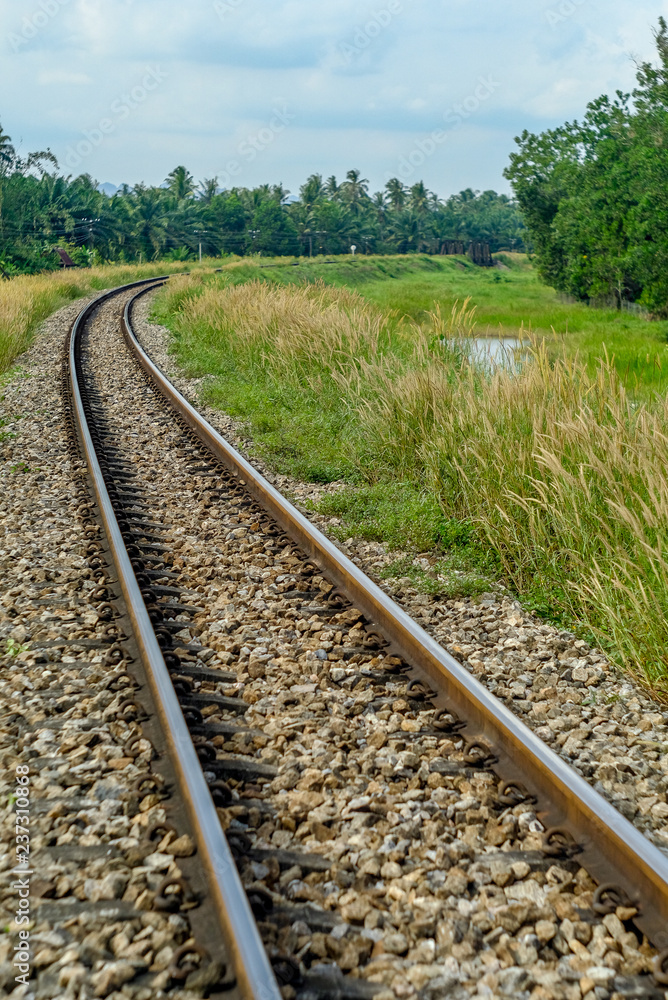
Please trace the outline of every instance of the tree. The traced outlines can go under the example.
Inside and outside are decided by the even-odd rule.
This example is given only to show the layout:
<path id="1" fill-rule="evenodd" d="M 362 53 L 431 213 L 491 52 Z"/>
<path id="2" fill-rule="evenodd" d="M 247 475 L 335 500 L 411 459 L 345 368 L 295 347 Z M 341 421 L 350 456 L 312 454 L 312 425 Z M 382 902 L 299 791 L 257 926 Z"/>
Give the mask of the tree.
<path id="1" fill-rule="evenodd" d="M 164 197 L 164 193 L 158 189 L 137 185 L 133 193 L 132 200 L 131 214 L 132 236 L 139 251 L 148 258 L 158 257 L 161 251 L 166 249 L 169 243 L 169 217 Z"/>
<path id="2" fill-rule="evenodd" d="M 5 173 L 13 164 L 16 156 L 16 152 L 10 137 L 5 133 L 0 124 L 0 173 Z"/>
<path id="3" fill-rule="evenodd" d="M 199 187 L 199 200 L 206 204 L 210 204 L 217 192 L 218 188 L 218 176 L 209 179 L 205 178 L 201 183 Z"/>
<path id="4" fill-rule="evenodd" d="M 386 192 L 387 190 L 390 205 L 394 211 L 398 211 L 404 208 L 406 203 L 407 197 L 405 185 L 397 178 L 391 178 L 386 184 Z"/>
<path id="5" fill-rule="evenodd" d="M 261 202 L 253 216 L 251 226 L 253 238 L 250 248 L 254 251 L 264 254 L 273 255 L 292 255 L 300 253 L 298 234 L 293 222 L 277 200 L 269 199 Z"/>
<path id="6" fill-rule="evenodd" d="M 668 25 L 662 17 L 655 33 L 658 63 L 642 63 L 637 70 L 637 85 L 631 96 L 618 91 L 613 100 L 604 95 L 588 104 L 583 119 L 537 135 L 525 132 L 516 141 L 519 147 L 506 171 L 531 233 L 541 274 L 551 285 L 584 300 L 602 296 L 622 304 L 624 300 L 638 300 L 657 315 L 668 315 L 668 69 Z"/>
<path id="7" fill-rule="evenodd" d="M 342 187 L 342 194 L 345 202 L 351 211 L 356 215 L 361 214 L 365 202 L 368 198 L 368 180 L 361 177 L 361 171 L 353 169 L 347 172 L 347 178 Z"/>
<path id="8" fill-rule="evenodd" d="M 302 205 L 309 211 L 325 196 L 325 187 L 321 174 L 312 174 L 300 189 L 300 200 Z"/>
<path id="9" fill-rule="evenodd" d="M 332 199 L 336 198 L 339 193 L 339 187 L 335 176 L 331 175 L 328 179 L 325 186 L 325 191 L 328 197 Z"/>
<path id="10" fill-rule="evenodd" d="M 246 234 L 250 224 L 250 218 L 236 191 L 218 195 L 212 199 L 204 217 L 208 228 L 218 235 L 216 241 L 219 252 L 243 254 L 248 246 L 249 239 Z"/>
<path id="11" fill-rule="evenodd" d="M 423 182 L 419 181 L 412 186 L 410 190 L 410 209 L 418 214 L 424 214 L 429 210 L 430 198 L 430 193 Z"/>
<path id="12" fill-rule="evenodd" d="M 186 168 L 185 166 L 177 166 L 168 176 L 165 181 L 169 189 L 179 201 L 192 197 L 196 189 L 196 184 L 193 177 Z"/>

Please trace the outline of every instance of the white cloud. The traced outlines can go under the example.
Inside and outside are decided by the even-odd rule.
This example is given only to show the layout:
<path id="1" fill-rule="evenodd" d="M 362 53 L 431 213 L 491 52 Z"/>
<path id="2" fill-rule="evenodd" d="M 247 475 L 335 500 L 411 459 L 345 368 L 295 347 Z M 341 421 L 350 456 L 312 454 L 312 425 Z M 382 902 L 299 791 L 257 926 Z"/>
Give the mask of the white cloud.
<path id="1" fill-rule="evenodd" d="M 524 128 L 539 130 L 582 115 L 587 102 L 602 93 L 633 87 L 635 69 L 629 56 L 652 57 L 652 30 L 660 14 L 668 15 L 668 0 L 636 0 L 631 10 L 626 0 L 507 0 L 503 4 L 465 0 L 279 0 L 216 0 L 130 0 L 31 0 L 30 5 L 0 0 L 0 22 L 4 27 L 3 73 L 0 82 L 0 122 L 24 149 L 51 147 L 62 158 L 104 119 L 111 119 L 115 127 L 87 157 L 83 168 L 104 180 L 161 182 L 176 163 L 185 162 L 198 178 L 221 172 L 231 160 L 241 162 L 239 182 L 249 184 L 281 180 L 293 190 L 313 171 L 339 174 L 356 165 L 376 188 L 416 144 L 442 125 L 445 113 L 472 98 L 481 78 L 495 81 L 492 92 L 421 168 L 427 184 L 444 195 L 463 186 L 508 188 L 501 175 L 515 136 Z M 238 152 L 241 144 L 269 127 L 280 94 L 294 119 L 250 160 Z M 131 107 L 125 97 L 141 86 L 149 67 L 160 67 L 166 78 Z M 549 11 L 573 10 L 554 24 Z M 112 112 L 120 104 L 130 113 Z"/>

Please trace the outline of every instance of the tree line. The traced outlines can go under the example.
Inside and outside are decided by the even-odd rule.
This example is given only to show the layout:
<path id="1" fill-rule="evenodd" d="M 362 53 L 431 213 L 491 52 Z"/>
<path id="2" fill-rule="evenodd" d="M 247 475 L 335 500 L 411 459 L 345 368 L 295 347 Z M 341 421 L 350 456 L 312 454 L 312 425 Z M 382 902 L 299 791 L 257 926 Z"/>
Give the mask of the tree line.
<path id="1" fill-rule="evenodd" d="M 505 171 L 526 221 L 540 273 L 548 284 L 580 300 L 611 300 L 621 307 L 626 302 L 637 302 L 657 316 L 668 316 L 668 25 L 662 17 L 655 33 L 658 63 L 641 62 L 637 67 L 637 87 L 630 93 L 617 92 L 613 99 L 603 95 L 588 105 L 582 122 L 575 121 L 537 135 L 525 131 L 516 141 L 520 150 L 512 154 L 510 166 Z"/>
<path id="2" fill-rule="evenodd" d="M 109 198 L 87 173 L 74 178 L 63 176 L 50 149 L 21 159 L 9 138 L 0 127 L 0 266 L 7 275 L 59 267 L 53 246 L 67 247 L 76 263 L 147 260 L 161 258 L 189 260 L 197 255 L 218 256 L 225 254 L 309 255 L 349 253 L 352 245 L 360 253 L 440 253 L 446 240 L 490 242 L 491 249 L 524 249 L 525 228 L 516 203 L 507 195 L 467 189 L 442 201 L 421 182 L 408 187 L 395 177 L 380 192 L 370 193 L 368 181 L 356 170 L 350 170 L 343 182 L 311 174 L 294 198 L 281 184 L 221 191 L 216 177 L 197 182 L 183 165 L 173 169 L 162 186 L 125 185 Z"/>

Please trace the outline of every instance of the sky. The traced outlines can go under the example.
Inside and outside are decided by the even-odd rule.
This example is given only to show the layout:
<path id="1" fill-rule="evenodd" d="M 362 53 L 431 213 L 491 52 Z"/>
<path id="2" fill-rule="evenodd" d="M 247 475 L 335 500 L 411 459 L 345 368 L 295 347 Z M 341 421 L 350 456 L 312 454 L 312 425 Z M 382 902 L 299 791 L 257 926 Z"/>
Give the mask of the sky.
<path id="1" fill-rule="evenodd" d="M 654 57 L 653 30 L 660 15 L 668 16 L 668 0 L 493 0 L 112 0 L 0 0 L 0 123 L 23 153 L 51 147 L 65 174 L 90 173 L 98 182 L 160 184 L 174 167 L 183 163 L 198 181 L 216 176 L 222 188 L 280 182 L 295 194 L 311 172 L 343 180 L 348 169 L 359 169 L 375 192 L 394 176 L 410 184 L 422 180 L 442 198 L 464 189 L 510 191 L 502 172 L 522 130 L 541 131 L 582 115 L 587 103 L 603 93 L 633 89 L 636 61 Z"/>

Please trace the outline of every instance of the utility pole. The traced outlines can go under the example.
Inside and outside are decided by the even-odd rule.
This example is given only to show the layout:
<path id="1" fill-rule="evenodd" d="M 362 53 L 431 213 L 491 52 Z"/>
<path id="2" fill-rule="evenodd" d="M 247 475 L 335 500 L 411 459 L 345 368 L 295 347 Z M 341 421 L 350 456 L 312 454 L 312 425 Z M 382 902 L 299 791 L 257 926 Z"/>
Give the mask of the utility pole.
<path id="1" fill-rule="evenodd" d="M 201 264 L 202 260 L 202 244 L 203 243 L 199 242 L 199 261 Z"/>

